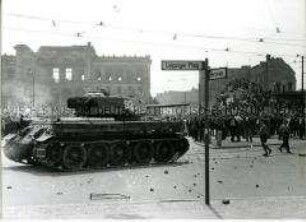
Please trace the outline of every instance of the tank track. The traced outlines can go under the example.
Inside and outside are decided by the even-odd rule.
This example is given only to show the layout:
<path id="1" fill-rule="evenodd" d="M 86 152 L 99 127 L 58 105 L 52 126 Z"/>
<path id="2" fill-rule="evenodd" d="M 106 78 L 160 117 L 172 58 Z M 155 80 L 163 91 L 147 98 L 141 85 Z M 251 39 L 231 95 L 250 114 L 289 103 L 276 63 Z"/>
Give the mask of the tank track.
<path id="1" fill-rule="evenodd" d="M 59 141 L 55 140 L 38 146 L 34 146 L 33 152 L 32 165 L 42 165 L 60 171 L 78 171 L 103 168 L 128 166 L 143 165 L 149 165 L 157 163 L 170 163 L 174 162 L 187 152 L 189 148 L 189 143 L 187 139 L 183 137 L 175 138 L 149 139 L 113 140 L 85 141 L 86 142 L 68 140 L 64 141 Z"/>

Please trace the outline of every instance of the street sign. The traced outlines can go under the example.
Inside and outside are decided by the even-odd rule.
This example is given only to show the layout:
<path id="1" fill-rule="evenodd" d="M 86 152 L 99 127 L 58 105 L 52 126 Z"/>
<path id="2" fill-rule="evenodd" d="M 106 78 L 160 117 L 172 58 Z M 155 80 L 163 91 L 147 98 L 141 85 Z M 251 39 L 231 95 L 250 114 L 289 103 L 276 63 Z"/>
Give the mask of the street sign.
<path id="1" fill-rule="evenodd" d="M 210 74 L 209 78 L 210 80 L 221 79 L 227 78 L 227 68 L 218 68 L 216 69 L 212 69 L 210 70 Z"/>
<path id="2" fill-rule="evenodd" d="M 205 62 L 203 61 L 192 61 L 174 60 L 163 60 L 161 64 L 162 68 L 162 70 L 179 70 L 177 71 L 183 70 L 181 71 L 188 70 L 204 70 L 205 68 Z"/>

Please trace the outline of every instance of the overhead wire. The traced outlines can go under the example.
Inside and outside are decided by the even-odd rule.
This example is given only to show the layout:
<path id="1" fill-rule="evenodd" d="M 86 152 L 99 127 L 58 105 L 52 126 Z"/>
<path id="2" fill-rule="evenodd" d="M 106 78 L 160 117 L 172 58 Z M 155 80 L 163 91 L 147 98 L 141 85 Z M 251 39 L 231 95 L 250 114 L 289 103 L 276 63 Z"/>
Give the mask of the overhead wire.
<path id="1" fill-rule="evenodd" d="M 198 34 L 179 32 L 180 33 L 175 33 L 168 31 L 162 31 L 145 29 L 135 28 L 120 26 L 113 25 L 105 23 L 102 21 L 93 21 L 91 22 L 87 21 L 61 20 L 63 19 L 57 20 L 51 18 L 36 16 L 25 15 L 21 14 L 9 13 L 5 15 L 11 16 L 29 19 L 39 20 L 46 21 L 54 22 L 56 21 L 66 23 L 77 24 L 88 25 L 91 27 L 101 27 L 109 29 L 123 30 L 128 31 L 140 33 L 148 33 L 146 34 L 152 33 L 156 34 L 173 36 L 173 40 L 177 40 L 179 36 L 180 37 L 204 38 L 208 39 L 221 40 L 228 40 L 248 42 L 252 42 L 256 43 L 259 42 L 265 44 L 272 44 L 292 46 L 301 47 L 306 48 L 306 45 L 293 43 L 288 43 L 289 39 L 288 38 L 283 40 L 279 39 L 268 38 L 261 38 L 247 37 L 241 38 L 243 37 L 229 36 L 225 36 Z M 303 41 L 304 39 L 293 40 L 296 41 Z M 275 42 L 279 40 L 282 41 L 288 41 L 286 42 Z M 273 41 L 268 40 L 270 39 Z"/>
<path id="2" fill-rule="evenodd" d="M 231 50 L 220 49 L 212 48 L 206 48 L 194 46 L 186 45 L 171 45 L 170 47 L 181 47 L 190 49 L 191 47 L 200 50 L 206 50 L 217 52 L 230 53 L 247 54 L 251 54 L 257 56 L 262 57 L 266 56 L 267 53 L 262 53 L 251 51 Z M 68 37 L 76 37 L 71 35 L 71 33 L 67 33 L 55 32 L 39 30 L 32 30 L 22 29 L 18 28 L 4 27 L 5 29 L 7 28 L 19 31 L 34 32 L 36 32 L 46 34 L 51 34 L 63 36 Z M 110 41 L 118 41 L 122 42 L 122 41 L 130 43 L 133 42 L 138 42 L 136 43 L 155 45 L 160 46 L 162 45 L 168 47 L 170 45 L 165 43 L 164 44 L 151 42 L 141 42 L 133 40 L 127 40 L 117 39 L 111 38 Z M 279 56 L 288 57 L 292 57 L 296 58 L 297 55 L 279 54 L 276 55 Z M 85 38 L 96 39 L 106 39 L 105 37 L 89 36 Z M 176 86 L 180 85 L 182 83 L 176 83 Z M 291 64 L 295 66 L 297 65 L 295 64 Z M 274 56 L 277 54 L 273 54 Z M 82 38 L 84 37 L 79 37 Z"/>
<path id="3" fill-rule="evenodd" d="M 135 31 L 140 32 L 157 32 L 165 34 L 173 34 L 173 32 L 165 31 L 150 30 L 146 29 L 128 27 L 120 26 L 116 26 L 106 23 L 102 22 L 101 20 L 97 22 L 98 21 L 87 21 L 60 19 L 55 19 L 51 17 L 45 17 L 28 15 L 24 14 L 14 13 L 4 13 L 4 15 L 22 18 L 38 20 L 47 21 L 57 21 L 65 23 L 78 24 L 89 25 L 102 26 L 115 28 L 119 29 L 123 29 Z M 295 35 L 302 35 L 304 39 L 305 38 L 306 32 L 303 33 L 299 32 L 291 32 L 281 31 L 281 33 L 283 33 Z M 267 29 L 251 27 L 247 27 L 247 29 L 261 31 L 266 32 L 271 32 L 269 31 L 271 30 L 267 31 Z M 275 33 L 275 32 L 276 31 L 272 32 Z"/>
<path id="4" fill-rule="evenodd" d="M 91 39 L 97 39 L 101 40 L 102 39 L 112 41 L 116 41 L 129 43 L 133 43 L 149 45 L 180 48 L 196 49 L 198 50 L 209 51 L 229 53 L 248 54 L 261 57 L 267 55 L 265 54 L 270 54 L 275 56 L 279 56 L 296 57 L 296 53 L 295 55 L 291 54 L 281 54 L 266 52 L 246 51 L 238 50 L 234 50 L 227 48 L 211 48 L 192 45 L 180 44 L 167 43 L 147 41 L 134 40 L 130 39 L 129 40 L 125 39 L 113 38 L 108 38 L 101 36 L 94 36 L 82 34 L 83 35 L 76 35 L 79 33 L 85 33 L 83 32 L 74 32 L 72 33 L 55 31 L 41 30 L 34 30 L 21 28 L 11 27 L 4 26 L 3 29 L 35 33 L 50 34 L 62 36 L 67 37 L 73 37 Z"/>
<path id="5" fill-rule="evenodd" d="M 101 39 L 113 41 L 118 41 L 128 43 L 147 44 L 156 46 L 160 46 L 184 48 L 201 50 L 217 52 L 229 53 L 246 54 L 262 57 L 268 54 L 272 55 L 277 56 L 295 57 L 295 55 L 271 53 L 267 52 L 246 51 L 238 50 L 233 50 L 228 47 L 224 49 L 225 48 L 207 48 L 199 46 L 182 44 L 177 44 L 177 39 L 183 37 L 202 38 L 220 40 L 225 40 L 240 41 L 256 43 L 263 44 L 274 44 L 290 46 L 299 47 L 306 47 L 305 45 L 279 42 L 268 41 L 268 40 L 283 41 L 293 41 L 297 42 L 305 40 L 301 38 L 277 38 L 263 37 L 261 43 L 258 39 L 243 37 L 228 36 L 206 35 L 202 34 L 182 33 L 175 33 L 168 31 L 163 31 L 144 29 L 119 26 L 108 24 L 102 21 L 97 22 L 68 20 L 49 18 L 37 16 L 28 15 L 12 13 L 6 14 L 7 15 L 22 18 L 38 20 L 45 21 L 51 21 L 55 31 L 33 30 L 28 30 L 23 28 L 5 27 L 3 28 L 17 31 L 32 32 L 47 34 L 51 34 L 68 37 L 74 37 L 86 39 Z M 107 38 L 100 36 L 95 36 L 89 35 L 79 31 L 74 33 L 62 33 L 55 29 L 58 23 L 68 23 L 78 25 L 85 25 L 91 27 L 99 27 L 107 28 L 115 30 L 121 30 L 134 32 L 141 33 L 152 33 L 164 35 L 173 35 L 173 39 L 176 44 L 170 43 L 166 43 L 146 41 L 142 41 L 129 39 Z M 293 34 L 302 34 L 300 33 L 290 33 Z M 82 33 L 82 35 L 78 35 L 78 33 Z"/>

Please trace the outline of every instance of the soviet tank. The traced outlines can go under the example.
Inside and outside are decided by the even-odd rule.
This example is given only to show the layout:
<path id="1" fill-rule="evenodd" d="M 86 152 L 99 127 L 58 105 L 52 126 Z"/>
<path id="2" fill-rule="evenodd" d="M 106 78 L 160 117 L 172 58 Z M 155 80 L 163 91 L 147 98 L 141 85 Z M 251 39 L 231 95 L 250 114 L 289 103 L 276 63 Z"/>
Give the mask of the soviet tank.
<path id="1" fill-rule="evenodd" d="M 135 107 L 129 98 L 105 96 L 103 93 L 90 93 L 82 97 L 75 97 L 67 99 L 67 105 L 69 109 L 74 109 L 74 117 L 61 117 L 54 120 L 42 121 L 34 121 L 27 127 L 17 133 L 7 135 L 3 140 L 2 146 L 6 157 L 14 161 L 50 167 L 55 169 L 73 171 L 85 169 L 112 167 L 142 164 L 174 162 L 188 151 L 189 147 L 188 141 L 184 136 L 182 132 L 182 122 L 157 121 L 144 121 L 142 112 L 135 112 Z"/>

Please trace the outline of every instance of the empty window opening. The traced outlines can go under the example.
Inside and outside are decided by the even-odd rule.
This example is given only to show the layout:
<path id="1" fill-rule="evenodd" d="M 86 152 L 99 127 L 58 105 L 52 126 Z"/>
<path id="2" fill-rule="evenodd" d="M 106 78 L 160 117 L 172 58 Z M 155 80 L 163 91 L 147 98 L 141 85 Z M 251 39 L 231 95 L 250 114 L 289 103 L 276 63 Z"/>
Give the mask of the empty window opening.
<path id="1" fill-rule="evenodd" d="M 55 82 L 58 83 L 60 79 L 59 72 L 59 68 L 53 68 L 53 75 L 52 75 Z"/>
<path id="2" fill-rule="evenodd" d="M 71 81 L 72 79 L 72 69 L 70 68 L 66 68 L 66 80 Z"/>
<path id="3" fill-rule="evenodd" d="M 85 79 L 85 75 L 83 73 L 81 76 L 81 80 L 84 81 Z"/>

